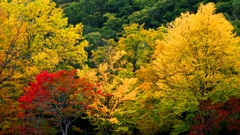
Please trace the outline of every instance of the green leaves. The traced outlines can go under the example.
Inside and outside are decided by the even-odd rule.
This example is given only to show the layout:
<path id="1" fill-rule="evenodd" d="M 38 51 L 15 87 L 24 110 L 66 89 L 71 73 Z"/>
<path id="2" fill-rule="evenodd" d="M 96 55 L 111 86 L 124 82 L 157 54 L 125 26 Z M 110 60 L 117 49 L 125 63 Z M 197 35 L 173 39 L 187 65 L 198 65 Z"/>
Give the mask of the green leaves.
<path id="1" fill-rule="evenodd" d="M 154 50 L 156 46 L 156 41 L 157 39 L 160 40 L 164 38 L 163 29 L 165 28 L 160 28 L 156 30 L 152 29 L 146 30 L 143 26 L 145 25 L 133 24 L 132 25 L 124 27 L 124 32 L 123 37 L 119 39 L 118 44 L 118 48 L 119 50 L 123 50 L 127 53 L 123 56 L 125 60 L 127 60 L 130 65 L 133 72 L 137 71 L 140 67 L 140 66 L 144 66 L 151 61 L 152 56 L 154 52 Z"/>

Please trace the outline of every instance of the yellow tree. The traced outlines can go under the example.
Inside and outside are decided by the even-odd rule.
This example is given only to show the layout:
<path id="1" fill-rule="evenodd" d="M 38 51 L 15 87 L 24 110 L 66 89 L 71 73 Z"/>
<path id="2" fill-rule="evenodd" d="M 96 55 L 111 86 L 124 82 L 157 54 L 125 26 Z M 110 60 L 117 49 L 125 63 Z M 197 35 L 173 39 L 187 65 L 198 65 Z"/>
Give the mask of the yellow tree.
<path id="1" fill-rule="evenodd" d="M 171 24 L 168 32 L 168 36 L 164 44 L 165 49 L 162 54 L 158 56 L 157 60 L 154 62 L 156 70 L 160 79 L 159 80 L 158 84 L 161 89 L 172 89 L 177 88 L 180 86 L 185 89 L 191 89 L 202 96 L 217 89 L 223 89 L 217 86 L 219 86 L 224 83 L 231 83 L 231 80 L 237 79 L 237 75 L 239 70 L 238 65 L 239 67 L 239 39 L 233 32 L 233 26 L 226 20 L 222 14 L 214 14 L 215 10 L 214 4 L 210 3 L 209 4 L 200 6 L 197 13 L 195 14 L 184 13 Z"/>
<path id="2" fill-rule="evenodd" d="M 146 121 L 139 120 L 144 117 L 138 119 L 138 115 L 145 113 L 147 109 L 152 109 L 151 104 L 149 107 L 150 101 L 150 97 L 154 95 L 151 91 L 158 86 L 155 83 L 157 82 L 157 78 L 153 70 L 151 65 L 147 64 L 156 58 L 158 53 L 162 51 L 163 47 L 160 41 L 164 39 L 166 29 L 163 27 L 159 27 L 157 30 L 153 29 L 144 29 L 143 25 L 136 24 L 132 24 L 132 25 L 124 27 L 124 35 L 118 42 L 114 42 L 111 40 L 107 41 L 107 43 L 112 45 L 103 47 L 93 53 L 95 63 L 104 62 L 106 63 L 101 65 L 106 65 L 98 67 L 106 67 L 101 73 L 106 76 L 106 81 L 102 84 L 108 84 L 103 86 L 105 86 L 105 90 L 109 90 L 110 93 L 114 95 L 108 103 L 119 103 L 114 101 L 119 99 L 113 94 L 120 93 L 116 91 L 123 91 L 127 92 L 127 93 L 122 93 L 122 96 L 126 95 L 133 86 L 126 84 L 131 80 L 126 80 L 122 82 L 117 80 L 121 78 L 130 78 L 134 79 L 136 77 L 139 79 L 137 84 L 133 87 L 135 88 L 139 85 L 138 89 L 135 89 L 136 94 L 138 95 L 139 99 L 137 102 L 135 96 L 129 103 L 129 100 L 126 100 L 122 103 L 125 104 L 116 110 L 112 108 L 114 106 L 108 106 L 109 108 L 114 110 L 114 117 L 116 117 L 121 125 L 128 123 L 129 127 L 124 126 L 120 126 L 114 129 L 115 133 L 125 130 L 125 133 L 130 133 L 131 129 L 135 128 L 136 122 L 141 124 L 143 128 L 147 126 L 143 124 L 149 124 L 149 120 L 143 119 Z M 119 58 L 112 58 L 117 57 L 119 52 L 123 52 Z M 123 89 L 119 83 L 126 87 Z M 145 131 L 147 132 L 152 130 L 150 129 Z M 150 127 L 154 125 L 150 125 L 146 127 Z M 140 94 L 144 92 L 144 95 Z M 142 108 L 145 111 L 141 111 Z M 100 118 L 105 115 L 101 115 Z M 149 90 L 150 87 L 152 90 Z M 106 117 L 104 120 L 106 121 Z"/>
<path id="3" fill-rule="evenodd" d="M 87 56 L 84 47 L 87 46 L 87 42 L 83 40 L 82 33 L 83 26 L 78 23 L 75 27 L 67 24 L 67 18 L 63 18 L 63 10 L 55 7 L 55 3 L 48 0 L 24 1 L 14 0 L 10 2 L 4 0 L 0 2 L 0 15 L 1 13 L 0 22 L 0 58 L 1 56 L 0 65 L 0 93 L 1 120 L 0 128 L 3 131 L 10 129 L 11 124 L 12 124 L 10 119 L 16 111 L 16 100 L 22 92 L 22 88 L 39 72 L 44 69 L 47 70 L 54 70 L 60 68 L 71 68 L 72 65 L 81 65 L 86 60 Z"/>
<path id="4" fill-rule="evenodd" d="M 107 96 L 103 99 L 99 99 L 99 102 L 92 105 L 92 108 L 95 110 L 89 112 L 88 117 L 92 123 L 96 126 L 99 133 L 110 134 L 131 134 L 131 126 L 134 126 L 132 121 L 134 112 L 128 108 L 130 108 L 133 106 L 132 102 L 135 101 L 137 93 L 135 85 L 136 81 L 137 83 L 137 78 L 128 78 L 132 75 L 126 74 L 129 72 L 124 69 L 119 68 L 119 61 L 125 53 L 124 51 L 117 51 L 111 48 L 109 51 L 109 55 L 110 54 L 105 62 L 98 65 L 96 69 L 92 69 L 86 68 L 79 70 L 79 76 L 83 76 L 87 77 L 91 80 L 100 84 L 101 84 L 102 90 Z"/>
<path id="5" fill-rule="evenodd" d="M 19 64 L 20 61 L 14 65 L 12 64 L 18 56 L 20 60 L 21 59 L 19 56 L 19 51 L 14 49 L 14 45 L 17 44 L 22 41 L 21 38 L 23 37 L 22 33 L 25 32 L 26 28 L 26 23 L 16 20 L 9 16 L 7 10 L 5 10 L 1 5 L 0 10 L 1 17 L 0 30 L 0 83 L 0 110 L 1 114 L 0 121 L 1 121 L 0 128 L 0 134 L 4 134 L 5 131 L 8 130 L 7 132 L 14 132 L 14 128 L 10 128 L 10 126 L 14 125 L 18 125 L 17 124 L 13 122 L 16 122 L 17 106 L 16 102 L 15 102 L 17 97 L 21 92 L 16 91 L 12 89 L 11 90 L 12 83 L 11 82 L 14 72 L 15 74 L 16 69 L 20 63 Z M 19 87 L 18 83 L 15 87 Z M 21 40 L 16 40 L 19 39 Z"/>
<path id="6" fill-rule="evenodd" d="M 158 57 L 153 63 L 154 70 L 156 71 L 158 78 L 158 91 L 161 99 L 158 105 L 159 111 L 159 122 L 163 122 L 162 126 L 174 127 L 174 133 L 185 132 L 189 130 L 190 124 L 189 120 L 197 109 L 198 101 L 208 97 L 212 98 L 216 101 L 227 99 L 228 96 L 233 95 L 239 95 L 239 61 L 239 37 L 236 37 L 233 32 L 233 26 L 224 18 L 223 14 L 215 14 L 215 6 L 212 2 L 205 5 L 201 4 L 196 14 L 184 13 L 172 23 L 169 25 L 168 34 L 165 41 L 163 42 L 164 48 L 163 52 L 155 57 Z"/>

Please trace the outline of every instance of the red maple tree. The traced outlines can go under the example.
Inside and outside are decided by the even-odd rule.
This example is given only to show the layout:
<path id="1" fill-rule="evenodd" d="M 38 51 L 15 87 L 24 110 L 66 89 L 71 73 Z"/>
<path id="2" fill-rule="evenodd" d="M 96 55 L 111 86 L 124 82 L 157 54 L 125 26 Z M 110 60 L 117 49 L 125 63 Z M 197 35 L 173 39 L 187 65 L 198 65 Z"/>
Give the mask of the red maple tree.
<path id="1" fill-rule="evenodd" d="M 76 70 L 67 71 L 65 70 L 61 70 L 57 72 L 51 73 L 43 71 L 36 76 L 36 82 L 31 82 L 29 87 L 25 88 L 25 92 L 18 100 L 20 106 L 24 111 L 24 113 L 18 115 L 26 122 L 20 129 L 20 134 L 39 134 L 48 133 L 50 128 L 54 126 L 58 127 L 63 135 L 67 135 L 68 128 L 88 107 L 88 105 L 96 101 L 98 96 L 103 96 L 98 84 L 95 84 L 84 78 L 80 78 L 76 76 Z"/>
<path id="2" fill-rule="evenodd" d="M 209 134 L 213 135 L 224 134 L 239 135 L 240 133 L 240 99 L 235 97 L 231 97 L 227 102 L 212 104 L 210 100 L 208 100 L 201 102 L 199 108 L 199 112 L 194 121 L 196 123 L 192 125 L 190 134 L 188 135 L 205 135 Z"/>

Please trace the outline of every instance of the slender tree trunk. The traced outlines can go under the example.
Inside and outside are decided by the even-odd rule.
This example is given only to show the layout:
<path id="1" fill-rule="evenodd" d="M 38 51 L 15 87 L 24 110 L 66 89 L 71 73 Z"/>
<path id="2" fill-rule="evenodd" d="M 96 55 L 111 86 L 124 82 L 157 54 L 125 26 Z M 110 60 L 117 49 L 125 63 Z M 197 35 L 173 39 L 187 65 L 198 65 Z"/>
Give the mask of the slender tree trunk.
<path id="1" fill-rule="evenodd" d="M 65 127 L 61 127 L 61 129 L 62 135 L 67 135 L 67 129 L 68 131 L 67 127 L 63 128 Z"/>
<path id="2" fill-rule="evenodd" d="M 62 135 L 67 135 L 68 131 L 68 126 L 69 128 L 70 123 L 67 123 L 65 120 L 63 123 L 62 121 L 61 129 Z"/>

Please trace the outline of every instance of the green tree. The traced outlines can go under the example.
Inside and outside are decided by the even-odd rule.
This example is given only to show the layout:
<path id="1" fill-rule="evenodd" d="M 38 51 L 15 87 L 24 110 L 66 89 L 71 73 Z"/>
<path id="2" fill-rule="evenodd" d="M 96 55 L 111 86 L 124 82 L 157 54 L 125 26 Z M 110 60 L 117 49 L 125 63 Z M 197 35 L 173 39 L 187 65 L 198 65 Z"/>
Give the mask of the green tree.
<path id="1" fill-rule="evenodd" d="M 123 50 L 127 53 L 124 55 L 124 59 L 127 61 L 127 65 L 129 65 L 133 72 L 137 71 L 140 67 L 141 66 L 143 66 L 151 61 L 151 57 L 154 52 L 154 51 L 156 44 L 156 40 L 159 39 L 163 39 L 164 37 L 164 29 L 163 27 L 159 27 L 157 30 L 153 29 L 149 29 L 149 30 L 144 29 L 143 25 L 136 24 L 132 24 L 132 25 L 124 27 L 124 32 L 123 37 L 122 37 L 119 39 L 117 48 L 120 50 Z"/>
<path id="2" fill-rule="evenodd" d="M 106 22 L 105 22 L 103 27 L 101 31 L 102 34 L 105 39 L 108 39 L 117 37 L 117 35 L 121 32 L 122 28 L 123 23 L 124 25 L 124 20 L 121 18 L 114 17 L 117 15 L 115 14 L 109 13 L 105 13 L 103 16 L 106 18 Z"/>
<path id="3" fill-rule="evenodd" d="M 234 18 L 237 20 L 240 20 L 240 14 L 239 16 L 240 12 L 240 2 L 237 0 L 232 0 L 233 2 L 232 1 L 233 10 L 232 10 Z"/>

